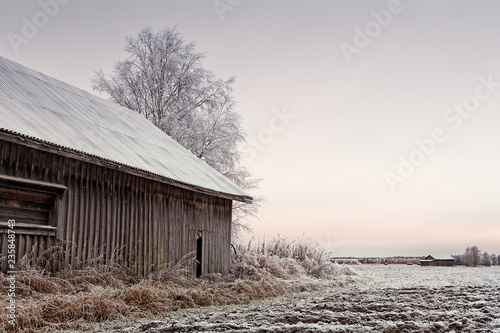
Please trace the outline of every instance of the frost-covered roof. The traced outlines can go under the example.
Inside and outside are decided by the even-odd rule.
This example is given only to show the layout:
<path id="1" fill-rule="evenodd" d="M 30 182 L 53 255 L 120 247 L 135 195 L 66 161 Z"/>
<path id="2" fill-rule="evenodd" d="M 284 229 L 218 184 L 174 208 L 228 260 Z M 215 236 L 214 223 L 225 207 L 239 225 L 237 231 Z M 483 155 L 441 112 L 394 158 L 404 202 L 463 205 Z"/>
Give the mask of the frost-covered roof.
<path id="1" fill-rule="evenodd" d="M 228 196 L 237 200 L 246 200 L 251 199 L 250 195 L 194 155 L 139 114 L 58 80 L 27 68 L 0 56 L 0 131 L 12 133 L 18 136 L 27 137 L 72 151 L 124 166 L 129 169 L 138 170 L 161 177 L 168 181 L 186 185 L 195 189 L 199 188 L 215 195 Z"/>
<path id="2" fill-rule="evenodd" d="M 425 259 L 430 258 L 432 258 L 434 260 L 456 260 L 450 255 L 430 255 Z"/>

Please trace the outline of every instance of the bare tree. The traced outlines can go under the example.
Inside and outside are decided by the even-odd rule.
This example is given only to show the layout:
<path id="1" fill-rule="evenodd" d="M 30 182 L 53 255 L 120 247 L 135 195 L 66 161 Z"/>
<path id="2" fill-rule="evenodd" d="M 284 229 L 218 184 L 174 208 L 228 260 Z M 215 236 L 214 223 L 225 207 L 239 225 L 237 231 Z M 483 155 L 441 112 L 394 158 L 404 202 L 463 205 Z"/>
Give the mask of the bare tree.
<path id="1" fill-rule="evenodd" d="M 471 249 L 470 247 L 467 247 L 463 256 L 463 261 L 465 265 L 469 266 L 472 264 L 470 264 L 472 260 L 472 256 Z"/>
<path id="2" fill-rule="evenodd" d="M 455 260 L 454 264 L 457 265 L 463 265 L 465 264 L 464 260 L 465 256 L 463 253 L 462 255 L 458 254 L 459 255 L 452 255 L 452 256 Z"/>
<path id="3" fill-rule="evenodd" d="M 475 245 L 471 247 L 467 247 L 467 248 L 464 254 L 464 263 L 468 266 L 473 266 L 475 267 L 479 265 L 481 261 L 481 253 L 479 249 L 476 245 Z"/>
<path id="4" fill-rule="evenodd" d="M 498 256 L 494 254 L 492 254 L 491 257 L 492 265 L 497 265 L 499 264 L 498 260 Z"/>
<path id="5" fill-rule="evenodd" d="M 492 261 L 490 255 L 489 256 L 488 252 L 484 252 L 482 258 L 481 264 L 488 267 L 492 265 Z"/>
<path id="6" fill-rule="evenodd" d="M 194 154 L 245 190 L 252 191 L 258 188 L 261 180 L 256 178 L 245 168 L 240 166 L 241 155 L 238 146 L 245 141 L 246 134 L 241 125 L 241 117 L 235 110 L 235 102 L 232 96 L 233 77 L 226 80 L 217 79 L 213 73 L 205 69 L 202 65 L 205 54 L 196 52 L 194 43 L 185 43 L 176 27 L 168 28 L 155 32 L 149 27 L 140 30 L 137 35 L 126 39 L 124 50 L 128 57 L 115 63 L 112 74 L 108 77 L 100 70 L 96 71 L 92 82 L 94 90 L 109 95 L 110 99 L 118 104 L 138 112 Z M 235 237 L 243 230 L 249 230 L 245 220 L 248 216 L 255 216 L 262 201 L 261 197 L 256 199 L 253 205 L 234 203 L 233 237 Z"/>

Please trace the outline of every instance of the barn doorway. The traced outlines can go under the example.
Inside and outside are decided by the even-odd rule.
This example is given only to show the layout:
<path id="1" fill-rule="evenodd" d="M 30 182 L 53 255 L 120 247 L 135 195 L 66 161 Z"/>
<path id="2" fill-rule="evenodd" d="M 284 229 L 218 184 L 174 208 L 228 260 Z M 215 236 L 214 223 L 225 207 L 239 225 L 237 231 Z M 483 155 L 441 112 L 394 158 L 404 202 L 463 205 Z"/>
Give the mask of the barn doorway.
<path id="1" fill-rule="evenodd" d="M 203 246 L 203 238 L 202 236 L 198 236 L 196 243 L 196 277 L 200 277 L 202 274 L 202 270 Z"/>

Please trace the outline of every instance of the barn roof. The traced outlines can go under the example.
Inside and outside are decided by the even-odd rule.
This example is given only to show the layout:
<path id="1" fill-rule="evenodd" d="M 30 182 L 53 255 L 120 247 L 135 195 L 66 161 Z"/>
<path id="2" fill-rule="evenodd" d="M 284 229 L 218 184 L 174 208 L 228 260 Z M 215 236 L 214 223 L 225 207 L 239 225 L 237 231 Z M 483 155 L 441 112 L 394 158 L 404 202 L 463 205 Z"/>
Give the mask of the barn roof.
<path id="1" fill-rule="evenodd" d="M 425 258 L 431 258 L 431 260 L 456 260 L 450 255 L 430 255 Z"/>
<path id="2" fill-rule="evenodd" d="M 214 195 L 242 201 L 252 200 L 251 196 L 182 146 L 138 113 L 91 94 L 66 83 L 30 69 L 0 56 L 0 132 L 17 137 L 33 140 L 41 144 L 55 147 L 60 150 L 97 159 L 128 170 L 138 171 L 173 184 Z"/>

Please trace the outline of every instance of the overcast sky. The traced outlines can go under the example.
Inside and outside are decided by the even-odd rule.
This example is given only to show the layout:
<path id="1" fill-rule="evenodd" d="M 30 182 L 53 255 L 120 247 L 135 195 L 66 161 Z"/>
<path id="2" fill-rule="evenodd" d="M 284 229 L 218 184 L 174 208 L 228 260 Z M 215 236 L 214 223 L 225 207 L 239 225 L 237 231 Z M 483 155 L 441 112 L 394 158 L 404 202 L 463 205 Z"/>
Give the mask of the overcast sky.
<path id="1" fill-rule="evenodd" d="M 91 92 L 90 80 L 94 69 L 102 68 L 108 74 L 114 62 L 124 57 L 122 50 L 125 37 L 134 35 L 145 25 L 157 29 L 176 25 L 186 40 L 197 42 L 197 51 L 206 52 L 205 66 L 221 78 L 236 76 L 234 95 L 249 136 L 242 162 L 264 181 L 258 194 L 266 196 L 267 202 L 251 225 L 256 236 L 310 237 L 331 249 L 336 255 L 357 256 L 451 254 L 464 252 L 466 246 L 475 244 L 485 251 L 500 253 L 500 26 L 498 1 L 398 1 L 230 0 L 204 1 L 58 0 L 25 1 L 3 0 L 0 6 L 0 55 Z"/>

